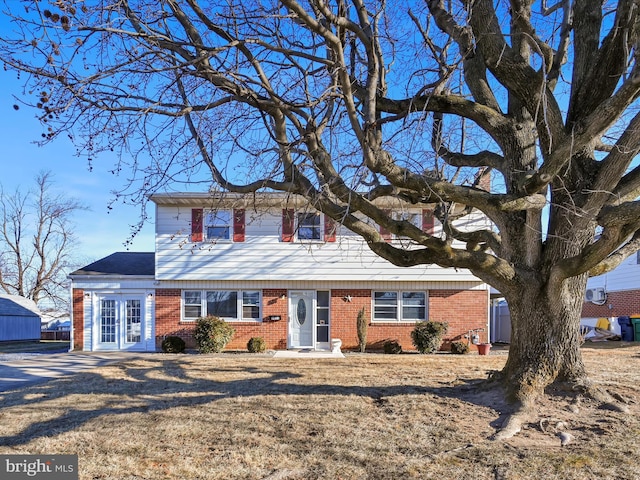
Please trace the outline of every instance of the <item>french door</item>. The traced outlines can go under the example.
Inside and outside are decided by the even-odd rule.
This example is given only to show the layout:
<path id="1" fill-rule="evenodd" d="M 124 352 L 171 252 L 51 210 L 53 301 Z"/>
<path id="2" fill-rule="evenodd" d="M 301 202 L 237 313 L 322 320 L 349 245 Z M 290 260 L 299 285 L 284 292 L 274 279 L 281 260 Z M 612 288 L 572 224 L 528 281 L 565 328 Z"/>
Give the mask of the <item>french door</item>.
<path id="1" fill-rule="evenodd" d="M 108 295 L 99 298 L 95 333 L 97 337 L 96 348 L 102 350 L 134 350 L 143 349 L 144 313 L 144 295 Z"/>

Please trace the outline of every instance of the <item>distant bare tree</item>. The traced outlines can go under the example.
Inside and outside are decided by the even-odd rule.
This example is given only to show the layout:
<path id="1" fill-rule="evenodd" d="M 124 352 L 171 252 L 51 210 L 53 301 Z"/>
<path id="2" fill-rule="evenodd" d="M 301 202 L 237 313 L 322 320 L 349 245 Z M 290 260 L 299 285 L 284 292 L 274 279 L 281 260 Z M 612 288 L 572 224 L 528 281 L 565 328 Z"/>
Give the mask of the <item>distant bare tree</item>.
<path id="1" fill-rule="evenodd" d="M 70 302 L 66 276 L 73 264 L 74 237 L 71 219 L 73 214 L 85 208 L 78 201 L 54 192 L 51 173 L 40 173 L 35 179 L 35 189 L 24 191 L 17 190 L 10 196 L 0 187 L 0 214 L 2 230 L 0 234 L 0 288 L 8 294 L 17 295 L 33 300 L 42 309 L 52 309 L 69 311 Z"/>
<path id="2" fill-rule="evenodd" d="M 407 0 L 110 0 L 91 2 L 59 0 L 47 7 L 43 2 L 8 3 L 16 30 L 1 35 L 0 58 L 28 84 L 21 102 L 37 107 L 49 140 L 67 134 L 90 159 L 104 150 L 118 154 L 115 172 L 126 172 L 131 181 L 121 192 L 142 203 L 147 194 L 208 175 L 217 189 L 247 193 L 268 189 L 304 195 L 312 205 L 364 238 L 374 252 L 400 267 L 427 264 L 467 269 L 500 291 L 508 300 L 512 322 L 512 342 L 501 380 L 521 406 L 500 436 L 512 435 L 533 402 L 553 383 L 606 400 L 611 399 L 590 384 L 580 353 L 579 319 L 588 276 L 609 271 L 640 247 L 640 168 L 636 159 L 640 146 L 639 8 L 636 1 L 560 0 L 552 5 L 525 0 Z M 435 235 L 389 213 L 374 200 L 383 197 L 433 204 L 444 233 Z M 459 227 L 467 215 L 480 210 L 496 228 L 471 231 Z M 412 243 L 385 241 L 376 224 Z"/>

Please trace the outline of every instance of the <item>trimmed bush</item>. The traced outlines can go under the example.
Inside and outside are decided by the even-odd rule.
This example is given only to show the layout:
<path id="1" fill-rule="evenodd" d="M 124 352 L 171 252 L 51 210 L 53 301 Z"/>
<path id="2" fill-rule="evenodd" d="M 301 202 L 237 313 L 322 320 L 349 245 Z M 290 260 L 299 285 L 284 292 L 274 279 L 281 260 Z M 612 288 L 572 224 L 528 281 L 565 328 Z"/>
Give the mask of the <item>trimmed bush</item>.
<path id="1" fill-rule="evenodd" d="M 457 342 L 452 342 L 451 347 L 451 353 L 456 354 L 465 354 L 469 353 L 470 349 L 468 344 L 462 341 L 455 341 Z"/>
<path id="2" fill-rule="evenodd" d="M 177 336 L 169 336 L 164 338 L 161 344 L 162 351 L 166 353 L 184 353 L 186 346 L 185 341 L 181 338 Z"/>
<path id="3" fill-rule="evenodd" d="M 364 353 L 366 348 L 366 344 L 368 325 L 368 319 L 366 318 L 365 311 L 364 307 L 360 309 L 357 315 L 357 333 L 359 345 L 360 352 Z"/>
<path id="4" fill-rule="evenodd" d="M 398 354 L 402 353 L 402 348 L 400 344 L 395 340 L 386 340 L 383 344 L 383 350 L 385 354 Z"/>
<path id="5" fill-rule="evenodd" d="M 252 337 L 247 344 L 247 348 L 250 353 L 260 353 L 266 351 L 266 343 L 262 337 Z"/>
<path id="6" fill-rule="evenodd" d="M 220 353 L 233 337 L 235 331 L 232 326 L 219 317 L 213 316 L 206 316 L 197 319 L 194 334 L 194 338 L 197 344 L 200 353 Z"/>
<path id="7" fill-rule="evenodd" d="M 446 323 L 433 321 L 427 321 L 425 322 L 417 322 L 411 333 L 413 344 L 420 353 L 432 353 L 438 350 L 442 344 L 444 335 L 448 329 L 448 324 Z"/>

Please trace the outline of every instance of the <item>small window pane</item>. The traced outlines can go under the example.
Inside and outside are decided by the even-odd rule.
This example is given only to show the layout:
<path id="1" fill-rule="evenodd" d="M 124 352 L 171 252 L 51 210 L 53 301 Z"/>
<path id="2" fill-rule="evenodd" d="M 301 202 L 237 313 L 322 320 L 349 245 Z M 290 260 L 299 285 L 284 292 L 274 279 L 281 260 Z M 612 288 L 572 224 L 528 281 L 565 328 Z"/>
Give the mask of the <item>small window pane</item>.
<path id="1" fill-rule="evenodd" d="M 237 318 L 237 292 L 233 291 L 206 291 L 207 315 L 211 315 L 226 318 Z"/>
<path id="2" fill-rule="evenodd" d="M 229 237 L 230 228 L 227 226 L 208 226 L 207 229 L 207 239 L 228 239 Z"/>
<path id="3" fill-rule="evenodd" d="M 317 327 L 317 341 L 320 342 L 329 342 L 329 330 L 328 325 L 321 325 Z"/>
<path id="4" fill-rule="evenodd" d="M 196 306 L 189 306 L 185 305 L 184 312 L 184 318 L 190 318 L 188 319 L 201 317 L 201 307 L 200 305 Z"/>
<path id="5" fill-rule="evenodd" d="M 375 305 L 397 305 L 397 292 L 375 292 L 374 295 Z"/>
<path id="6" fill-rule="evenodd" d="M 185 304 L 200 304 L 201 302 L 201 292 L 199 291 L 186 291 L 184 292 Z"/>
<path id="7" fill-rule="evenodd" d="M 317 294 L 317 301 L 318 307 L 329 307 L 329 300 L 330 296 L 328 291 L 318 291 Z"/>
<path id="8" fill-rule="evenodd" d="M 426 309 L 423 307 L 404 307 L 403 310 L 403 320 L 407 321 L 416 320 L 416 321 L 421 320 L 425 320 L 426 316 Z"/>
<path id="9" fill-rule="evenodd" d="M 329 311 L 327 308 L 317 309 L 317 322 L 319 325 L 323 325 L 328 324 L 329 320 Z"/>

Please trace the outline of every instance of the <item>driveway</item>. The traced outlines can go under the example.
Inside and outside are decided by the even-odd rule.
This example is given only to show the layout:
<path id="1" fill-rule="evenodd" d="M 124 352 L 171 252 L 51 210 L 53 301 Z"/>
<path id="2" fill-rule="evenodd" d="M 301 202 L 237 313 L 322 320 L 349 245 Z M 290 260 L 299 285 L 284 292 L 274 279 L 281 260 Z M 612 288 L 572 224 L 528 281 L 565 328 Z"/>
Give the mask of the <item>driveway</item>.
<path id="1" fill-rule="evenodd" d="M 132 358 L 140 354 L 121 352 L 102 352 L 98 353 L 80 352 L 69 352 L 65 353 L 22 353 L 0 354 L 0 392 L 16 389 L 31 384 L 67 376 L 104 365 Z"/>

